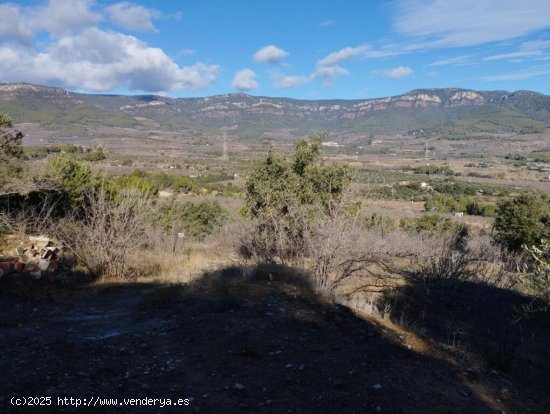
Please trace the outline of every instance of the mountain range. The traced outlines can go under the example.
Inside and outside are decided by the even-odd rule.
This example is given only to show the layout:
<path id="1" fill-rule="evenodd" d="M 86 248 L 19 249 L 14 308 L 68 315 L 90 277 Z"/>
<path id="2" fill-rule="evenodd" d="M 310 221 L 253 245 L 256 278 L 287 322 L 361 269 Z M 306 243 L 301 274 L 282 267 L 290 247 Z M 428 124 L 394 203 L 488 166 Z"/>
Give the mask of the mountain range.
<path id="1" fill-rule="evenodd" d="M 335 135 L 397 133 L 458 135 L 462 134 L 511 132 L 524 134 L 542 132 L 550 123 L 550 96 L 530 91 L 479 91 L 455 88 L 414 90 L 397 96 L 372 99 L 344 100 L 300 100 L 284 98 L 251 96 L 242 93 L 192 98 L 173 98 L 155 95 L 113 95 L 74 93 L 60 88 L 20 83 L 2 83 L 0 87 L 0 112 L 8 113 L 16 123 L 36 123 L 42 128 L 63 136 L 93 134 L 101 127 L 129 128 L 170 131 L 210 131 L 224 129 L 245 138 L 258 138 L 265 134 L 307 135 L 324 129 Z"/>

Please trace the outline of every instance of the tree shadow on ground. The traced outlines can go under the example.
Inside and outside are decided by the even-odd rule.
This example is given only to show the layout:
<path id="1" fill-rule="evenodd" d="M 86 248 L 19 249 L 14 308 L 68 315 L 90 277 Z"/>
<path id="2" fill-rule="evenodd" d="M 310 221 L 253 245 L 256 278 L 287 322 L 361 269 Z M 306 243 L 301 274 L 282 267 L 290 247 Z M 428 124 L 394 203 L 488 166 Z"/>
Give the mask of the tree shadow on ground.
<path id="1" fill-rule="evenodd" d="M 519 394 L 525 394 L 524 399 L 532 398 L 544 413 L 550 409 L 550 314 L 544 313 L 525 315 L 521 310 L 531 299 L 510 290 L 502 289 L 483 283 L 438 280 L 425 282 L 411 283 L 385 295 L 380 303 L 391 304 L 391 317 L 394 321 L 419 333 L 424 337 L 434 340 L 445 349 L 452 351 L 459 359 L 463 358 L 463 364 L 471 364 L 467 373 L 475 379 L 482 380 L 492 373 L 503 378 L 502 388 L 498 391 L 501 399 L 516 400 L 521 397 L 510 390 L 514 387 Z"/>
<path id="2" fill-rule="evenodd" d="M 159 283 L 91 284 L 66 288 L 55 287 L 56 294 L 14 295 L 8 280 L 0 280 L 0 311 L 3 317 L 0 323 L 0 370 L 3 374 L 0 396 L 3 412 L 24 412 L 9 404 L 11 396 L 53 396 L 55 402 L 42 412 L 75 412 L 75 406 L 57 406 L 57 397 L 91 398 L 171 398 L 192 398 L 189 407 L 131 407 L 131 413 L 180 412 L 233 413 L 237 412 L 272 413 L 489 413 L 497 411 L 471 388 L 457 368 L 445 360 L 415 352 L 396 342 L 378 325 L 355 316 L 350 310 L 321 301 L 305 285 L 283 280 L 286 271 L 274 273 L 266 266 L 259 271 L 234 267 L 211 273 L 191 285 L 171 285 Z M 44 281 L 30 281 L 47 293 L 52 288 Z M 100 407 L 99 412 L 120 412 L 120 407 Z"/>

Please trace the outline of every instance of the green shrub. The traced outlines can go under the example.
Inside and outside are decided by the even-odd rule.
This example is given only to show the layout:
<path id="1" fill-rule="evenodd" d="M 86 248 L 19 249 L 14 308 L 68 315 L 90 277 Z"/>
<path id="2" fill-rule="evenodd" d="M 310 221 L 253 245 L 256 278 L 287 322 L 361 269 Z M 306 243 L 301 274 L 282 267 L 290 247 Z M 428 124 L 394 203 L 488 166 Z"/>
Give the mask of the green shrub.
<path id="1" fill-rule="evenodd" d="M 442 234 L 450 231 L 456 226 L 451 219 L 437 214 L 427 214 L 420 217 L 415 217 L 403 219 L 400 222 L 400 227 L 407 231 L 417 233 Z"/>
<path id="2" fill-rule="evenodd" d="M 245 204 L 245 210 L 253 217 L 274 217 L 274 215 L 287 216 L 295 213 L 298 207 L 312 208 L 316 210 L 317 206 L 327 213 L 332 203 L 340 198 L 351 181 L 352 175 L 350 170 L 346 166 L 338 165 L 326 165 L 320 160 L 322 136 L 318 136 L 311 141 L 301 140 L 296 142 L 293 154 L 289 156 L 271 152 L 263 159 L 256 161 L 246 183 Z"/>
<path id="3" fill-rule="evenodd" d="M 0 113 L 0 159 L 4 160 L 7 158 L 13 158 L 18 159 L 22 158 L 24 153 L 22 143 L 23 133 L 17 130 L 13 130 L 13 125 L 10 117 Z"/>
<path id="4" fill-rule="evenodd" d="M 158 195 L 159 187 L 146 175 L 133 174 L 129 176 L 121 176 L 112 178 L 109 183 L 108 188 L 111 193 L 115 193 L 131 189 L 136 190 L 144 194 L 153 195 Z"/>
<path id="5" fill-rule="evenodd" d="M 220 227 L 228 220 L 229 214 L 218 202 L 207 200 L 197 203 L 185 202 L 181 202 L 174 198 L 160 204 L 155 215 L 155 221 L 161 225 L 165 230 L 173 232 L 179 232 L 184 231 L 187 237 L 194 239 L 201 239 L 208 235 L 213 233 L 215 229 Z"/>
<path id="6" fill-rule="evenodd" d="M 373 190 L 369 191 L 368 196 L 377 196 L 386 199 L 397 199 L 406 200 L 423 201 L 430 197 L 429 192 L 421 187 L 419 182 L 414 182 L 404 185 L 397 185 L 380 187 Z"/>
<path id="7" fill-rule="evenodd" d="M 472 201 L 465 205 L 465 212 L 469 215 L 477 215 L 487 217 L 496 217 L 498 209 L 497 205 L 489 204 L 483 204 L 476 201 Z"/>
<path id="8" fill-rule="evenodd" d="M 409 168 L 413 171 L 414 174 L 439 175 L 452 176 L 456 174 L 454 172 L 449 166 L 425 165 L 424 166 L 414 167 Z"/>
<path id="9" fill-rule="evenodd" d="M 180 192 L 186 194 L 190 192 L 194 192 L 197 190 L 197 186 L 195 182 L 191 178 L 187 176 L 176 176 L 172 181 L 171 186 L 174 192 Z"/>
<path id="10" fill-rule="evenodd" d="M 502 201 L 498 205 L 498 211 L 495 224 L 496 235 L 496 239 L 511 250 L 519 250 L 523 245 L 534 246 L 538 245 L 542 239 L 550 240 L 550 199 L 548 195 L 539 193 L 524 193 L 514 198 Z"/>
<path id="11" fill-rule="evenodd" d="M 388 234 L 391 230 L 395 229 L 396 225 L 395 221 L 393 218 L 376 213 L 372 213 L 371 216 L 366 219 L 366 227 L 370 229 L 374 229 L 384 236 Z"/>
<path id="12" fill-rule="evenodd" d="M 318 222 L 329 223 L 337 211 L 348 215 L 349 211 L 346 207 L 349 203 L 343 197 L 352 179 L 352 174 L 348 167 L 340 165 L 325 165 L 321 157 L 321 142 L 325 135 L 320 135 L 311 140 L 296 141 L 293 154 L 280 154 L 269 152 L 267 156 L 255 162 L 247 180 L 245 190 L 245 202 L 242 210 L 247 217 L 255 219 L 255 229 L 251 231 L 251 239 L 246 240 L 246 248 L 243 252 L 246 257 L 257 257 L 270 262 L 289 263 L 308 254 L 308 240 L 320 240 Z"/>
<path id="13" fill-rule="evenodd" d="M 67 154 L 54 155 L 48 160 L 41 178 L 49 182 L 59 190 L 67 193 L 70 203 L 80 203 L 83 199 L 84 194 L 94 185 L 95 178 L 89 166 L 81 163 L 72 156 Z"/>
<path id="14" fill-rule="evenodd" d="M 89 152 L 85 155 L 83 159 L 86 161 L 94 162 L 103 160 L 106 158 L 104 154 L 103 149 L 102 147 L 98 147 L 96 150 Z"/>
<path id="15" fill-rule="evenodd" d="M 18 188 L 17 180 L 21 175 L 24 169 L 22 160 L 24 153 L 22 144 L 23 134 L 19 131 L 13 129 L 13 125 L 10 117 L 4 114 L 0 113 L 0 187 L 4 190 L 12 190 Z"/>
<path id="16" fill-rule="evenodd" d="M 460 211 L 460 206 L 458 202 L 453 198 L 444 195 L 436 196 L 425 202 L 424 207 L 426 211 L 431 212 L 447 213 L 450 212 Z"/>

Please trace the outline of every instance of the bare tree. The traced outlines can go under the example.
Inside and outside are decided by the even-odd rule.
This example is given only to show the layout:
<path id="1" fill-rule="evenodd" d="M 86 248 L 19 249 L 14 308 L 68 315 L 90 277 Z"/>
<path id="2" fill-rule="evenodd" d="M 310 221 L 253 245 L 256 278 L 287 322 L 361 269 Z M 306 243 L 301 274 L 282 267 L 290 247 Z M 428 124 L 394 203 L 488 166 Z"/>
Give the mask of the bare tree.
<path id="1" fill-rule="evenodd" d="M 49 232 L 52 227 L 54 213 L 59 204 L 59 198 L 56 194 L 48 193 L 44 193 L 40 204 L 30 204 L 25 201 L 17 202 L 15 208 L 9 208 L 9 203 L 7 208 L 0 212 L 0 227 L 13 234 L 16 234 L 21 236 L 25 235 L 45 233 Z M 13 196 L 19 197 L 18 193 Z"/>
<path id="2" fill-rule="evenodd" d="M 77 256 L 91 273 L 97 275 L 114 276 L 122 278 L 127 277 L 127 261 L 131 252 L 138 246 L 147 244 L 147 219 L 151 205 L 150 198 L 137 191 L 126 190 L 118 194 L 116 200 L 109 197 L 104 188 L 87 192 L 85 199 L 85 208 L 83 217 L 69 217 L 60 221 L 56 227 L 56 233 L 63 244 Z"/>

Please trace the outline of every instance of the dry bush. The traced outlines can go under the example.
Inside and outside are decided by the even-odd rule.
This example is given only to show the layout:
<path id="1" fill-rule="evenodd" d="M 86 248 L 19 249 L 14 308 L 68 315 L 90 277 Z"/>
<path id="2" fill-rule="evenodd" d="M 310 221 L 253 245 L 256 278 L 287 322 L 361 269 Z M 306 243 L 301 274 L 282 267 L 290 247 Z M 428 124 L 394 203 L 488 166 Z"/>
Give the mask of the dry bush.
<path id="1" fill-rule="evenodd" d="M 255 255 L 249 247 L 254 235 L 254 231 L 257 226 L 257 222 L 243 219 L 235 219 L 228 222 L 214 233 L 206 238 L 205 241 L 210 247 L 210 252 L 225 262 L 236 264 L 240 264 L 244 259 L 245 265 L 253 265 L 258 261 L 259 257 Z"/>
<path id="2" fill-rule="evenodd" d="M 283 216 L 279 214 L 265 214 L 264 219 L 247 223 L 242 226 L 238 246 L 243 257 L 254 264 L 263 263 L 274 263 L 300 270 L 302 275 L 310 275 L 312 284 L 318 292 L 327 298 L 334 299 L 336 291 L 344 287 L 350 278 L 364 276 L 379 276 L 380 271 L 375 275 L 374 270 L 382 271 L 389 258 L 389 247 L 384 236 L 379 232 L 367 229 L 363 217 L 349 210 L 354 204 L 354 194 L 350 192 L 339 201 L 333 204 L 328 211 L 310 206 L 302 208 L 296 206 Z M 364 279 L 358 283 L 367 283 Z"/>
<path id="3" fill-rule="evenodd" d="M 267 218 L 261 219 L 256 219 L 244 225 L 241 232 L 242 237 L 239 242 L 240 253 L 245 260 L 250 260 L 254 262 L 277 263 L 287 266 L 298 265 L 307 254 L 304 236 L 305 232 L 310 220 L 304 212 L 299 211 L 297 207 L 284 216 L 274 214 L 271 216 L 267 213 Z"/>
<path id="4" fill-rule="evenodd" d="M 521 255 L 511 253 L 504 250 L 488 236 L 470 236 L 465 228 L 457 228 L 447 234 L 431 235 L 414 234 L 409 242 L 401 244 L 404 255 L 410 258 L 410 271 L 406 273 L 412 280 L 425 282 L 443 280 L 458 282 L 472 282 L 488 284 L 496 287 L 510 289 L 514 287 L 517 282 L 515 275 L 522 260 Z"/>
<path id="5" fill-rule="evenodd" d="M 24 235 L 39 234 L 48 233 L 52 225 L 54 213 L 58 206 L 58 197 L 49 194 L 45 194 L 39 205 L 23 203 L 22 205 L 18 205 L 16 209 L 0 211 L 0 229 L 9 233 L 23 236 Z"/>
<path id="6" fill-rule="evenodd" d="M 356 277 L 367 276 L 379 278 L 390 259 L 387 241 L 379 232 L 366 229 L 360 216 L 346 214 L 346 204 L 340 203 L 331 213 L 328 217 L 319 216 L 311 222 L 307 230 L 305 240 L 305 248 L 308 266 L 312 273 L 317 289 L 326 296 L 334 297 L 335 291 L 345 286 L 350 279 Z M 364 279 L 354 290 L 364 289 L 366 281 Z"/>
<path id="7" fill-rule="evenodd" d="M 527 287 L 534 297 L 530 304 L 524 307 L 524 314 L 550 310 L 550 241 L 542 239 L 539 247 L 535 246 L 525 247 L 526 252 L 530 255 L 529 259 L 530 263 L 522 265 L 525 276 L 523 282 Z"/>
<path id="8" fill-rule="evenodd" d="M 104 188 L 86 192 L 85 199 L 86 207 L 80 218 L 75 215 L 60 220 L 55 227 L 55 232 L 64 245 L 76 255 L 92 275 L 100 276 L 115 276 L 122 279 L 128 275 L 128 261 L 132 253 L 146 247 L 149 241 L 147 231 L 147 217 L 151 208 L 151 199 L 138 192 L 129 190 L 121 192 L 115 201 L 110 198 Z"/>

